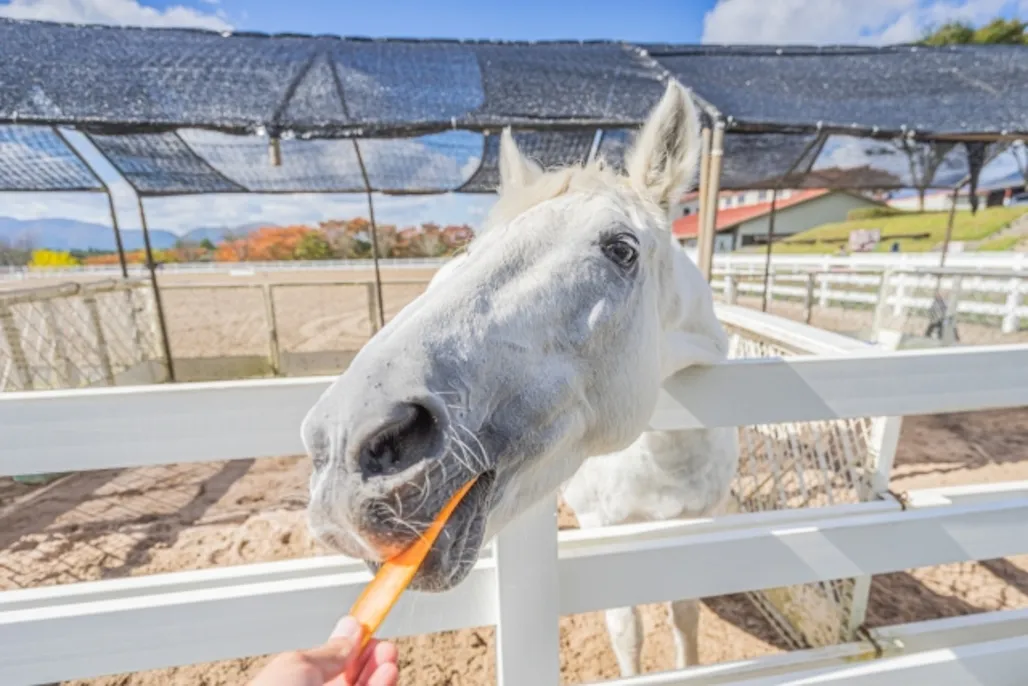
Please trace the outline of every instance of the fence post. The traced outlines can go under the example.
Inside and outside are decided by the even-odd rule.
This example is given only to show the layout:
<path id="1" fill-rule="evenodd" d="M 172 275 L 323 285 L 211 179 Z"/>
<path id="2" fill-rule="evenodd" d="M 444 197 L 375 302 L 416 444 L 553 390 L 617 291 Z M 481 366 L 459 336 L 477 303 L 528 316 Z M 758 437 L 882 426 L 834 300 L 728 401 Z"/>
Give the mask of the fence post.
<path id="1" fill-rule="evenodd" d="M 952 285 L 949 296 L 946 303 L 946 310 L 941 337 L 942 342 L 946 345 L 951 345 L 956 342 L 957 335 L 956 328 L 959 304 L 963 282 L 963 277 L 959 276 L 955 276 L 952 281 Z"/>
<path id="2" fill-rule="evenodd" d="M 273 286 L 269 283 L 264 283 L 262 287 L 263 296 L 265 307 L 266 330 L 268 342 L 268 347 L 269 363 L 273 374 L 277 376 L 281 373 L 280 354 L 280 350 L 277 329 L 277 322 L 274 304 L 273 293 Z"/>
<path id="3" fill-rule="evenodd" d="M 50 334 L 53 338 L 54 346 L 54 353 L 53 368 L 57 374 L 57 387 L 70 388 L 78 385 L 78 381 L 75 377 L 75 369 L 68 355 L 63 334 L 58 323 L 52 300 L 46 300 L 41 303 L 45 320 Z"/>
<path id="4" fill-rule="evenodd" d="M 773 301 L 774 277 L 775 273 L 773 269 L 771 269 L 768 274 L 766 286 L 766 298 L 769 306 Z"/>
<path id="5" fill-rule="evenodd" d="M 826 270 L 821 272 L 818 272 L 820 283 L 818 291 L 818 307 L 825 308 L 829 306 L 829 277 L 830 271 Z"/>
<path id="6" fill-rule="evenodd" d="M 905 313 L 905 302 L 907 290 L 907 281 L 909 276 L 899 272 L 896 286 L 892 313 L 895 318 L 903 317 Z"/>
<path id="7" fill-rule="evenodd" d="M 125 305 L 128 309 L 128 320 L 133 332 L 133 341 L 138 362 L 143 363 L 149 360 L 148 355 L 149 351 L 143 340 L 143 323 L 139 320 L 139 315 L 142 309 L 136 307 L 135 291 L 134 287 L 128 287 L 122 292 L 124 293 Z"/>
<path id="8" fill-rule="evenodd" d="M 374 283 L 369 282 L 365 284 L 367 293 L 368 312 L 369 320 L 370 336 L 372 337 L 379 331 L 379 324 L 377 302 L 377 295 Z"/>
<path id="9" fill-rule="evenodd" d="M 1022 277 L 1012 277 L 1008 283 L 1008 292 L 1005 304 L 1005 313 L 1002 321 L 1001 330 L 1004 333 L 1014 333 L 1018 331 L 1020 327 L 1020 319 L 1018 311 L 1022 303 L 1021 289 Z"/>
<path id="10" fill-rule="evenodd" d="M 494 545 L 496 564 L 497 594 L 496 668 L 498 686 L 556 686 L 560 683 L 559 634 L 559 592 L 556 499 L 549 496 L 517 518 L 498 535 Z"/>
<path id="11" fill-rule="evenodd" d="M 95 294 L 87 291 L 82 300 L 86 306 L 96 339 L 97 351 L 100 367 L 105 383 L 109 386 L 115 386 L 115 380 L 108 347 L 103 329 Z"/>
<path id="12" fill-rule="evenodd" d="M 881 280 L 879 288 L 877 301 L 873 317 L 872 326 L 872 338 L 876 339 L 884 324 L 885 320 L 885 315 L 888 305 L 890 282 L 894 273 L 891 269 L 887 268 L 881 273 Z"/>
<path id="13" fill-rule="evenodd" d="M 805 323 L 810 324 L 812 317 L 812 313 L 814 302 L 815 274 L 811 272 L 806 274 L 806 286 L 804 298 L 804 319 Z"/>
<path id="14" fill-rule="evenodd" d="M 7 304 L 0 301 L 0 328 L 3 332 L 12 361 L 13 370 L 19 385 L 17 390 L 30 390 L 34 387 L 33 378 L 22 344 L 20 332 L 14 321 L 13 312 Z"/>
<path id="15" fill-rule="evenodd" d="M 873 418 L 868 442 L 869 464 L 872 471 L 869 480 L 870 491 L 858 494 L 862 501 L 870 501 L 884 498 L 888 491 L 896 452 L 902 427 L 903 416 Z M 856 640 L 858 630 L 865 622 L 872 580 L 872 575 L 855 577 L 847 629 L 848 634 L 843 640 Z M 902 341 L 902 335 L 898 332 L 889 332 L 885 335 L 879 337 L 879 331 L 874 331 L 879 348 L 892 352 L 898 349 Z"/>
<path id="16" fill-rule="evenodd" d="M 726 303 L 733 305 L 737 304 L 737 288 L 735 276 L 731 272 L 724 274 L 724 280 L 725 286 L 724 295 Z"/>

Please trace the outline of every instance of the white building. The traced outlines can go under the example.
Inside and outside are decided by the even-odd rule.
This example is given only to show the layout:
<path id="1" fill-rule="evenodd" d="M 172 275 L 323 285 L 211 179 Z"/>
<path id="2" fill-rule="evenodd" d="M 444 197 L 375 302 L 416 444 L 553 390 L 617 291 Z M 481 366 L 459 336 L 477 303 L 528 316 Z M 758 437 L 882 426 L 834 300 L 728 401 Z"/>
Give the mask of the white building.
<path id="1" fill-rule="evenodd" d="M 810 189 L 779 191 L 776 205 L 775 241 L 829 223 L 845 221 L 849 212 L 854 209 L 880 206 L 880 203 L 862 194 L 839 190 Z M 766 244 L 771 205 L 771 191 L 721 192 L 716 225 L 715 252 L 727 252 L 753 245 Z M 695 246 L 698 230 L 697 202 L 694 194 L 689 194 L 673 207 L 673 231 L 676 238 L 687 247 Z"/>

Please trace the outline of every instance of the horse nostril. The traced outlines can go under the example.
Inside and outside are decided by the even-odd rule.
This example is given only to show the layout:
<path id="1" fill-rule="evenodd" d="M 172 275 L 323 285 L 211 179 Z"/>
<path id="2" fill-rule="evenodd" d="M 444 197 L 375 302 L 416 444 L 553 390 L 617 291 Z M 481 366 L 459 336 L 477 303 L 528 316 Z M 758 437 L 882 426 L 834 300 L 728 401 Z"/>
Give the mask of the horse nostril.
<path id="1" fill-rule="evenodd" d="M 396 405 L 390 413 L 389 419 L 368 436 L 359 449 L 358 462 L 361 472 L 365 478 L 395 474 L 404 471 L 423 460 L 433 458 L 442 448 L 443 432 L 435 415 L 423 404 L 411 402 Z"/>

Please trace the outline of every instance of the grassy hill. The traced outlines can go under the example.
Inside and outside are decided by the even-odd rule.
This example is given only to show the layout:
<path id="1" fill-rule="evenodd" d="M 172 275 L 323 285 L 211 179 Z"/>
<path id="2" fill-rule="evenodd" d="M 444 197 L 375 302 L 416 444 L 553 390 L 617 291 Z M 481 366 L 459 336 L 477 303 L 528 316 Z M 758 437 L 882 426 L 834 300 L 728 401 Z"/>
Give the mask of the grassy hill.
<path id="1" fill-rule="evenodd" d="M 825 254 L 835 253 L 846 244 L 850 232 L 859 229 L 880 229 L 882 238 L 875 251 L 888 252 L 893 242 L 899 242 L 901 252 L 921 252 L 935 250 L 944 239 L 949 212 L 931 212 L 927 213 L 903 213 L 891 216 L 864 218 L 823 225 L 776 243 L 773 249 L 775 253 L 802 253 Z M 1012 248 L 1017 237 L 1009 237 L 988 241 L 989 237 L 1005 228 L 1014 220 L 1028 212 L 1028 206 L 982 208 L 974 216 L 968 211 L 957 211 L 955 218 L 952 241 L 983 241 L 979 249 L 1003 250 Z"/>

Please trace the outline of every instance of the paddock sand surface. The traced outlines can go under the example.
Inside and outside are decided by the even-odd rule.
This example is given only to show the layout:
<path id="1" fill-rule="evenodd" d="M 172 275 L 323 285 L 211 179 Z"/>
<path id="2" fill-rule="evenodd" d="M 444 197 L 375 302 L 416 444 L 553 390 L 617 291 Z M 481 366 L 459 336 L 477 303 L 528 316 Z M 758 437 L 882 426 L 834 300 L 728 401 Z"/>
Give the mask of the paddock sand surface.
<path id="1" fill-rule="evenodd" d="M 77 473 L 40 488 L 0 479 L 0 590 L 276 560 L 325 554 L 307 535 L 303 514 L 309 465 L 299 457 Z M 1028 479 L 1028 408 L 970 414 L 907 418 L 895 468 L 895 489 Z M 1028 555 L 1004 560 L 950 565 L 876 577 L 873 587 L 868 623 L 875 626 L 1028 605 Z M 462 686 L 494 682 L 493 629 L 478 629 L 400 639 L 403 684 Z M 367 301 L 355 285 L 351 297 L 339 297 L 345 287 L 323 291 L 313 300 L 311 286 L 299 287 L 276 304 L 287 323 L 280 332 L 286 348 L 308 349 L 343 340 L 358 346 L 366 339 Z M 247 345 L 260 350 L 260 339 L 253 332 L 258 315 L 227 299 L 211 317 L 212 302 L 193 290 L 169 297 L 169 317 L 176 354 L 238 354 Z M 701 620 L 700 654 L 703 663 L 749 658 L 785 649 L 773 631 L 743 596 L 705 599 Z M 562 679 L 569 685 L 617 677 L 618 673 L 600 612 L 562 618 Z M 72 682 L 97 686 L 156 686 L 160 684 L 240 685 L 255 674 L 268 659 L 259 657 Z M 672 642 L 662 606 L 646 606 L 643 611 L 646 638 L 643 659 L 646 672 L 673 668 Z M 266 276 L 164 276 L 161 281 L 178 284 L 261 282 Z M 290 272 L 272 275 L 273 280 L 307 284 L 328 278 L 367 278 L 359 273 Z M 422 288 L 396 285 L 386 296 L 387 312 L 395 312 Z M 843 330 L 855 330 L 841 313 L 831 312 L 815 323 Z M 389 270 L 384 278 L 428 279 L 432 270 Z M 797 317 L 798 311 L 775 304 L 774 313 Z M 563 510 L 560 525 L 574 526 L 573 516 Z M 322 319 L 311 315 L 311 307 L 325 311 Z"/>

